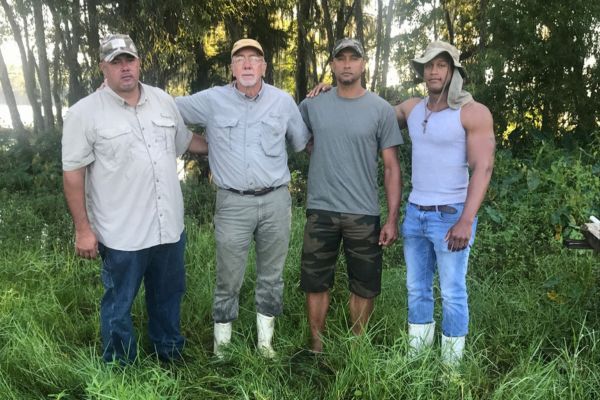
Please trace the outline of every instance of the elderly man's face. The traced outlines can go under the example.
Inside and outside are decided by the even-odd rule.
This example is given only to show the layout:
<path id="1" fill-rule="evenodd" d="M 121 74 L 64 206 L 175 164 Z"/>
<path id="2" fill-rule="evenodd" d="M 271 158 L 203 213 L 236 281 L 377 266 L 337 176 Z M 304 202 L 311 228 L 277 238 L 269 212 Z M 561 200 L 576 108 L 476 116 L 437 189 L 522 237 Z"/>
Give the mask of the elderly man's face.
<path id="1" fill-rule="evenodd" d="M 140 63 L 139 59 L 128 54 L 121 54 L 109 62 L 101 62 L 100 67 L 106 80 L 107 85 L 118 94 L 130 92 L 136 90 L 139 81 L 140 69 Z"/>
<path id="2" fill-rule="evenodd" d="M 452 64 L 450 58 L 445 53 L 440 55 L 439 55 L 424 65 L 423 74 L 424 80 L 429 93 L 432 94 L 440 94 L 448 83 L 451 77 L 452 71 Z"/>
<path id="3" fill-rule="evenodd" d="M 233 75 L 238 83 L 245 88 L 252 88 L 260 85 L 261 79 L 266 70 L 266 63 L 263 57 L 256 49 L 250 48 L 243 48 L 233 55 L 231 67 Z"/>

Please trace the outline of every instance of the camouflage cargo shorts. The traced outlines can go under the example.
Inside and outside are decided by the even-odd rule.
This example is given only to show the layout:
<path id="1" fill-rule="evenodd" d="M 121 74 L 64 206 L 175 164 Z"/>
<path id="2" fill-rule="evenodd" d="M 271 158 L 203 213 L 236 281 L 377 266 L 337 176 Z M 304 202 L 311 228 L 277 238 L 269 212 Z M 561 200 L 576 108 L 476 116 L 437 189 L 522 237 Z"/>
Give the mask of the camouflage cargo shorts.
<path id="1" fill-rule="evenodd" d="M 340 245 L 343 241 L 350 292 L 364 298 L 372 298 L 378 295 L 381 290 L 382 260 L 382 250 L 378 243 L 380 231 L 380 216 L 361 215 L 309 209 L 306 213 L 307 219 L 305 227 L 301 268 L 301 289 L 306 292 L 313 293 L 323 292 L 333 287 L 336 262 Z"/>

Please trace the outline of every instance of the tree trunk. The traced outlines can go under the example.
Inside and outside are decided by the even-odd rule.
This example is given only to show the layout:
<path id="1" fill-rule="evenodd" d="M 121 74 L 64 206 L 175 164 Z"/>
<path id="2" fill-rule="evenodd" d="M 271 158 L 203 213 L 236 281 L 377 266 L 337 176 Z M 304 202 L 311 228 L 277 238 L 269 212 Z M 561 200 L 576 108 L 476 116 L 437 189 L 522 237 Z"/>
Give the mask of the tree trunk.
<path id="1" fill-rule="evenodd" d="M 35 25 L 35 35 L 36 45 L 38 49 L 39 76 L 42 98 L 42 104 L 44 112 L 44 130 L 47 132 L 54 128 L 54 120 L 50 79 L 48 60 L 46 49 L 45 26 L 43 18 L 43 13 L 41 0 L 36 0 L 32 2 Z"/>
<path id="2" fill-rule="evenodd" d="M 14 39 L 19 49 L 27 96 L 32 110 L 34 122 L 34 131 L 38 132 L 42 129 L 43 123 L 43 118 L 40 105 L 36 93 L 35 67 L 29 61 L 27 57 L 27 50 L 23 42 L 20 29 L 17 23 L 12 9 L 7 2 L 7 0 L 0 0 L 5 12 L 5 15 L 11 27 Z"/>
<path id="3" fill-rule="evenodd" d="M 328 57 L 330 57 L 336 39 L 335 38 L 333 24 L 333 19 L 332 21 L 328 0 L 322 0 L 323 15 L 324 23 L 327 35 L 328 51 Z"/>
<path id="4" fill-rule="evenodd" d="M 376 50 L 374 64 L 374 70 L 372 75 L 370 91 L 375 92 L 379 77 L 378 78 L 381 52 L 382 41 L 383 21 L 383 0 L 377 0 L 377 10 L 376 33 Z"/>
<path id="5" fill-rule="evenodd" d="M 382 55 L 383 63 L 382 70 L 380 91 L 379 93 L 381 97 L 386 98 L 386 94 L 387 90 L 386 86 L 387 84 L 387 75 L 389 66 L 389 62 L 391 46 L 391 26 L 393 18 L 394 0 L 390 0 L 387 7 L 386 14 L 385 34 L 384 35 L 382 50 Z"/>
<path id="6" fill-rule="evenodd" d="M 63 123 L 62 114 L 62 100 L 61 95 L 63 87 L 63 78 L 61 73 L 62 69 L 61 62 L 61 45 L 63 33 L 60 24 L 60 19 L 56 18 L 53 12 L 54 42 L 53 56 L 52 89 L 52 93 L 56 110 L 56 122 L 59 127 L 62 127 Z"/>
<path id="7" fill-rule="evenodd" d="M 87 37 L 88 51 L 91 67 L 91 87 L 96 88 L 100 85 L 103 79 L 101 72 L 95 65 L 99 59 L 99 49 L 100 45 L 99 28 L 99 22 L 97 6 L 98 0 L 86 0 L 86 5 L 88 16 Z"/>
<path id="8" fill-rule="evenodd" d="M 448 34 L 448 42 L 452 44 L 454 44 L 455 36 L 454 32 L 454 28 L 452 18 L 449 7 L 447 3 L 447 0 L 441 0 L 441 3 L 447 30 Z"/>
<path id="9" fill-rule="evenodd" d="M 11 83 L 9 77 L 8 72 L 1 50 L 0 51 L 0 83 L 2 87 L 3 93 L 10 113 L 13 129 L 19 133 L 23 133 L 25 130 L 19 113 Z"/>
<path id="10" fill-rule="evenodd" d="M 354 13 L 356 25 L 356 33 L 355 37 L 365 48 L 364 31 L 364 21 L 362 1 L 360 0 L 355 0 L 354 7 Z M 364 89 L 367 84 L 366 73 L 366 69 L 361 75 L 361 83 Z"/>
<path id="11" fill-rule="evenodd" d="M 297 42 L 296 61 L 297 65 L 296 70 L 296 88 L 295 92 L 296 96 L 296 101 L 299 102 L 305 98 L 307 93 L 307 63 L 308 59 L 307 54 L 307 45 L 308 33 L 307 24 L 309 24 L 311 0 L 300 0 L 297 6 L 298 12 L 297 25 L 298 23 L 297 36 Z"/>
<path id="12" fill-rule="evenodd" d="M 199 40 L 194 46 L 195 62 L 195 69 L 194 73 L 190 82 L 190 92 L 195 93 L 209 87 L 209 81 L 210 65 L 207 58 L 203 43 Z"/>
<path id="13" fill-rule="evenodd" d="M 63 50 L 65 66 L 68 72 L 69 80 L 67 99 L 70 107 L 87 94 L 81 82 L 81 67 L 77 59 L 79 48 L 81 33 L 79 0 L 73 0 L 72 4 L 72 8 L 67 14 L 64 19 L 65 30 L 63 32 Z M 58 14 L 53 12 L 53 17 L 60 18 Z M 73 27 L 69 31 L 69 23 Z"/>

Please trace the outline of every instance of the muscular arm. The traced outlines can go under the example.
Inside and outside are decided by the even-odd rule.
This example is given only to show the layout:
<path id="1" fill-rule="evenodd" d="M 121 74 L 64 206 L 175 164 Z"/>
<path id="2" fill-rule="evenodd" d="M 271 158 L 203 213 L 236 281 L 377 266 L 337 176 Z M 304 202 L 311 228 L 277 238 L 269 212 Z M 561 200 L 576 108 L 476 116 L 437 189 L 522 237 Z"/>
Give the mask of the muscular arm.
<path id="1" fill-rule="evenodd" d="M 411 98 L 395 106 L 395 110 L 398 123 L 400 128 L 403 129 L 407 127 L 407 120 L 409 115 L 412 110 L 421 99 L 417 98 Z"/>
<path id="2" fill-rule="evenodd" d="M 463 108 L 461 112 L 461 120 L 467 133 L 467 154 L 468 162 L 471 173 L 464 209 L 459 220 L 447 233 L 448 248 L 453 251 L 458 251 L 467 247 L 471 236 L 471 227 L 477 213 L 485 197 L 492 173 L 494 163 L 495 141 L 492 116 L 487 107 L 479 103 L 471 103 Z"/>
<path id="3" fill-rule="evenodd" d="M 89 223 L 85 202 L 85 169 L 87 168 L 83 167 L 72 171 L 63 171 L 63 177 L 64 193 L 75 227 L 75 244 L 76 254 L 84 258 L 91 259 L 97 257 L 97 247 L 98 243 L 95 233 L 93 232 Z"/>
<path id="4" fill-rule="evenodd" d="M 384 186 L 386 194 L 388 209 L 388 216 L 386 222 L 382 228 L 379 239 L 379 244 L 386 247 L 394 243 L 398 237 L 398 214 L 400 205 L 402 184 L 401 171 L 397 155 L 397 147 L 391 147 L 382 150 L 382 157 L 384 165 Z"/>

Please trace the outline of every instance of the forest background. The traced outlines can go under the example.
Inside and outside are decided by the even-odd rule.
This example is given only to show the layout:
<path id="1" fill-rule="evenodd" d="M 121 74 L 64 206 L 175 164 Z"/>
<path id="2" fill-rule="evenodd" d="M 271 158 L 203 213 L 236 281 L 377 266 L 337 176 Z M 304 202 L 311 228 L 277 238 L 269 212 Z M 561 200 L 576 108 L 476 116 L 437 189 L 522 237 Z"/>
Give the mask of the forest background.
<path id="1" fill-rule="evenodd" d="M 577 228 L 591 215 L 600 215 L 600 2 L 544 0 L 396 0 L 204 1 L 0 0 L 0 41 L 13 43 L 14 55 L 0 51 L 0 85 L 13 128 L 0 128 L 0 391 L 2 398 L 185 399 L 213 398 L 288 399 L 437 398 L 600 398 L 600 258 L 589 251 L 564 249 L 562 239 L 581 236 Z M 214 246 L 212 222 L 214 191 L 205 159 L 186 157 L 183 187 L 186 205 L 188 291 L 184 300 L 182 328 L 189 339 L 190 362 L 182 366 L 160 365 L 148 352 L 134 365 L 120 371 L 99 362 L 98 303 L 102 292 L 98 261 L 82 261 L 73 255 L 73 229 L 61 192 L 60 135 L 64 110 L 94 90 L 102 82 L 97 64 L 100 38 L 110 32 L 130 33 L 142 56 L 142 80 L 178 96 L 230 81 L 230 48 L 235 40 L 251 36 L 262 43 L 268 67 L 265 80 L 289 92 L 300 102 L 314 83 L 333 80 L 327 66 L 334 41 L 348 35 L 363 41 L 370 61 L 362 83 L 394 104 L 424 91 L 407 63 L 434 38 L 456 44 L 469 74 L 467 89 L 493 112 L 498 149 L 494 177 L 481 211 L 469 275 L 472 322 L 465 361 L 455 370 L 440 365 L 438 347 L 413 360 L 406 357 L 406 312 L 405 273 L 401 241 L 385 252 L 384 286 L 368 334 L 356 339 L 347 332 L 345 259 L 340 257 L 323 358 L 304 356 L 308 332 L 298 278 L 308 157 L 304 153 L 290 156 L 294 202 L 292 239 L 285 274 L 285 313 L 278 321 L 275 343 L 279 356 L 273 363 L 263 359 L 254 350 L 253 262 L 249 263 L 232 350 L 224 362 L 211 356 L 212 328 L 210 309 L 214 276 Z M 142 346 L 146 347 L 143 296 L 139 296 L 133 311 Z M 405 198 L 410 189 L 410 146 L 409 142 L 401 148 Z M 27 103 L 31 109 L 31 123 L 23 122 L 18 105 Z"/>

